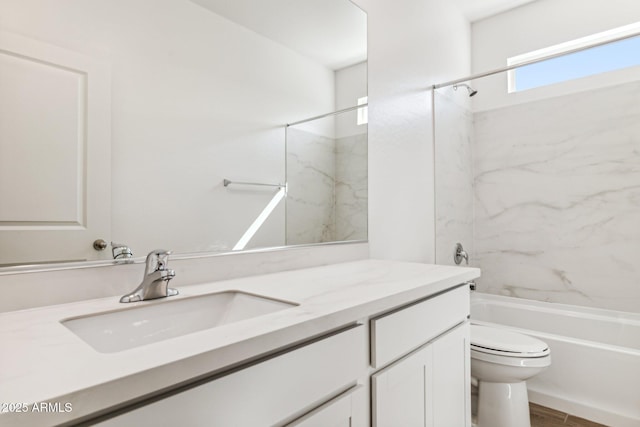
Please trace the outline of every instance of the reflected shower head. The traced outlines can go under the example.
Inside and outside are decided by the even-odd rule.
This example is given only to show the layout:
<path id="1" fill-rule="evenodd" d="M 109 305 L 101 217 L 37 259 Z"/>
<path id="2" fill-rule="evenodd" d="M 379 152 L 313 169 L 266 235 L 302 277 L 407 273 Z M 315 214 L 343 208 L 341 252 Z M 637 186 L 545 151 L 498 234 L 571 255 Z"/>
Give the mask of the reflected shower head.
<path id="1" fill-rule="evenodd" d="M 469 95 L 469 97 L 472 97 L 478 93 L 478 91 L 473 89 L 469 85 L 465 84 L 456 84 L 458 85 L 454 85 L 452 89 L 457 90 L 459 86 L 462 86 L 467 88 Z"/>

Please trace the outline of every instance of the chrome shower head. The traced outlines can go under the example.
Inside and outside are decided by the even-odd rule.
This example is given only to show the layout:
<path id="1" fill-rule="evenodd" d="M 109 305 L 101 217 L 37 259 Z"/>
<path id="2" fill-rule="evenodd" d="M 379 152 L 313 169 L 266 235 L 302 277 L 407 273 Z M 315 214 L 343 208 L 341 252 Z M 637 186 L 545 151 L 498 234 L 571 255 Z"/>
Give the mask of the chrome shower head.
<path id="1" fill-rule="evenodd" d="M 458 85 L 454 85 L 452 89 L 457 90 L 459 86 L 460 86 L 466 87 L 467 91 L 468 89 L 469 97 L 472 97 L 478 93 L 478 91 L 473 89 L 469 85 L 465 84 L 456 84 Z"/>

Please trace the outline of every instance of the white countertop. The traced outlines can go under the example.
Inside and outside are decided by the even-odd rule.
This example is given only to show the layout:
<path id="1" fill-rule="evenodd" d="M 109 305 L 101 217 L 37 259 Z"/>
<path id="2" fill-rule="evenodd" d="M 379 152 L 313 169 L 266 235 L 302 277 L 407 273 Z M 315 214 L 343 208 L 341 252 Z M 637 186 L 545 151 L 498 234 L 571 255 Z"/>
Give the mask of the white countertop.
<path id="1" fill-rule="evenodd" d="M 298 303 L 296 307 L 116 353 L 99 353 L 60 323 L 64 319 L 131 307 L 135 305 L 165 303 L 168 299 L 140 302 L 125 307 L 112 297 L 11 312 L 0 314 L 0 403 L 26 403 L 30 409 L 34 402 L 59 402 L 62 409 L 66 403 L 71 403 L 73 410 L 69 412 L 19 414 L 15 413 L 0 413 L 0 425 L 51 425 L 79 418 L 199 376 L 224 369 L 235 364 L 330 331 L 356 321 L 442 291 L 479 276 L 479 269 L 377 260 L 365 260 L 347 263 L 181 287 L 178 277 L 170 284 L 181 291 L 174 299 L 229 290 L 237 290 Z"/>

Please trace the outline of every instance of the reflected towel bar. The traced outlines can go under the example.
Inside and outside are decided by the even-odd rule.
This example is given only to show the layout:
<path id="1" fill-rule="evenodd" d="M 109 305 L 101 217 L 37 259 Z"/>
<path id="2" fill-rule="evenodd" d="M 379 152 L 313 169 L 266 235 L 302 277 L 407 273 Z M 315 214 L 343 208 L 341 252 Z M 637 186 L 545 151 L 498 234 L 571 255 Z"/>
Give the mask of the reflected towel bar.
<path id="1" fill-rule="evenodd" d="M 241 182 L 233 181 L 226 179 L 223 180 L 223 185 L 226 187 L 230 185 L 244 185 L 257 186 L 276 187 L 280 189 L 281 188 L 285 188 L 287 184 L 275 184 L 263 183 L 245 182 Z"/>

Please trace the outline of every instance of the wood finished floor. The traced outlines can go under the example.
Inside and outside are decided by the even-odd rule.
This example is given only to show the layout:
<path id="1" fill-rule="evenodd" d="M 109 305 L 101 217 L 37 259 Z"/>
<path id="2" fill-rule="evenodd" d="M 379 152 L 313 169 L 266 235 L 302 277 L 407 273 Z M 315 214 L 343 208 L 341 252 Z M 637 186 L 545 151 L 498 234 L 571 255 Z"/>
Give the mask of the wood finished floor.
<path id="1" fill-rule="evenodd" d="M 603 425 L 558 411 L 542 406 L 530 403 L 530 411 L 531 427 L 608 427 Z"/>

